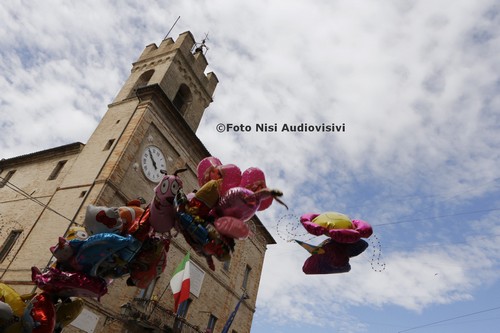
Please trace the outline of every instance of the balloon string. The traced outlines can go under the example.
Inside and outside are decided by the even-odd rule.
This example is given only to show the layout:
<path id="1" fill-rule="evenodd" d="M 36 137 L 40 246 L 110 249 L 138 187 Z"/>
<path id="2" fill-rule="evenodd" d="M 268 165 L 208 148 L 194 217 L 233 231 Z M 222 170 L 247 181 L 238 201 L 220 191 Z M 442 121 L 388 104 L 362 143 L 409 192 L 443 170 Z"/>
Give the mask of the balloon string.
<path id="1" fill-rule="evenodd" d="M 372 254 L 370 261 L 371 267 L 375 272 L 381 272 L 385 270 L 386 268 L 386 264 L 382 259 L 382 250 L 381 243 L 379 239 L 376 235 L 377 234 L 373 234 L 371 238 L 369 238 L 372 249 L 373 249 Z"/>
<path id="2" fill-rule="evenodd" d="M 294 214 L 286 214 L 281 216 L 277 222 L 276 231 L 279 237 L 283 240 L 287 242 L 291 242 L 296 238 L 302 238 L 306 236 L 312 236 L 305 230 L 299 233 L 298 229 L 302 227 L 300 220 L 298 216 Z M 309 241 L 317 237 L 313 236 L 306 239 L 302 241 Z"/>

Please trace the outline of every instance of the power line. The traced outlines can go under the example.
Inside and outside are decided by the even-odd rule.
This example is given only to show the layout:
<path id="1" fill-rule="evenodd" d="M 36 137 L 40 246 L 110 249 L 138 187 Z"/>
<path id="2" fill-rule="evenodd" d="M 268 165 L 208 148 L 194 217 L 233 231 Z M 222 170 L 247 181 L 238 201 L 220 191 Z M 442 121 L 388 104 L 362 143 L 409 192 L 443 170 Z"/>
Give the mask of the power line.
<path id="1" fill-rule="evenodd" d="M 457 216 L 474 214 L 487 212 L 496 211 L 500 210 L 500 208 L 490 208 L 492 209 L 488 209 L 473 211 L 463 212 L 452 214 L 441 215 L 428 217 L 417 218 L 415 219 L 401 220 L 393 222 L 378 224 L 373 224 L 373 226 L 382 226 L 398 224 L 413 222 L 427 220 L 436 219 L 446 217 L 450 217 Z"/>
<path id="2" fill-rule="evenodd" d="M 438 321 L 427 324 L 414 327 L 404 330 L 397 332 L 400 333 L 405 332 L 422 328 L 434 325 L 441 323 L 458 319 L 470 316 L 487 312 L 495 310 L 500 309 L 500 306 L 496 307 L 467 314 L 466 314 L 451 318 Z"/>
<path id="3" fill-rule="evenodd" d="M 70 222 L 74 222 L 72 220 L 60 213 L 41 201 L 34 197 L 30 194 L 18 187 L 10 181 L 6 181 L 6 187 L 7 187 L 11 189 L 15 192 L 36 203 L 48 210 L 65 219 Z M 2 181 L 5 181 L 5 178 L 1 177 Z"/>

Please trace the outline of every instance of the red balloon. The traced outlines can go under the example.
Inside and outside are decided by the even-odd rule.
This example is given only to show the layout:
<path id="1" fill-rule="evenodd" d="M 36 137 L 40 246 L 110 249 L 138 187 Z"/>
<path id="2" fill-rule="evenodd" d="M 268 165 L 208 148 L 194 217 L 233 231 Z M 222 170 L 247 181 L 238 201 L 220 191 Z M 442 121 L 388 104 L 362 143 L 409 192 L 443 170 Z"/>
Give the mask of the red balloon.
<path id="1" fill-rule="evenodd" d="M 52 333 L 54 329 L 56 321 L 56 313 L 54 305 L 51 299 L 50 295 L 44 292 L 36 296 L 31 302 L 32 307 L 28 305 L 27 310 L 30 309 L 30 314 L 34 322 L 34 326 L 32 329 L 32 333 Z"/>
<path id="2" fill-rule="evenodd" d="M 32 267 L 32 280 L 39 288 L 48 293 L 61 297 L 94 297 L 99 298 L 107 293 L 107 284 L 105 280 L 99 277 L 90 276 L 81 272 L 67 272 L 51 267 L 47 271 L 43 273 L 36 267 Z"/>
<path id="3" fill-rule="evenodd" d="M 162 239 L 154 237 L 156 238 L 148 238 L 143 244 L 139 252 L 129 264 L 130 276 L 127 282 L 128 285 L 132 285 L 144 289 L 148 287 L 150 283 L 164 271 L 167 263 L 167 255 L 169 248 L 170 241 L 167 239 Z"/>

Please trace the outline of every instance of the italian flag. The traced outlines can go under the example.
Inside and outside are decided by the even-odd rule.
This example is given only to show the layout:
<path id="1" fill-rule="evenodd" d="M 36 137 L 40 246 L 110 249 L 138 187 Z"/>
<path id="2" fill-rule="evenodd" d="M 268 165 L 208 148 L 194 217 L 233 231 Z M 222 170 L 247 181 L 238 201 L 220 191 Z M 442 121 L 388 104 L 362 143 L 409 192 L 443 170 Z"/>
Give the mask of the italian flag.
<path id="1" fill-rule="evenodd" d="M 188 252 L 181 262 L 174 271 L 170 284 L 174 298 L 174 312 L 177 312 L 179 304 L 180 304 L 189 298 L 190 292 L 190 266 L 189 268 L 190 253 Z"/>

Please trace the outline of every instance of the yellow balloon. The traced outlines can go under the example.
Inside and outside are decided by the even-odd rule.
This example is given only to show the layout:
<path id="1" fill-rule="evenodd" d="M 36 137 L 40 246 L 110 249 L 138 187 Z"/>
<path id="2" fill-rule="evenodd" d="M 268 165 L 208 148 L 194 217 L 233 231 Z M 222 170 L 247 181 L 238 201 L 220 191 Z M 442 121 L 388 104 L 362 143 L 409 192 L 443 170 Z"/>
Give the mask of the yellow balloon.
<path id="1" fill-rule="evenodd" d="M 89 237 L 87 232 L 85 228 L 84 227 L 74 226 L 72 227 L 70 227 L 67 234 L 65 238 L 69 241 L 70 240 L 76 239 L 81 240 L 85 240 Z"/>
<path id="2" fill-rule="evenodd" d="M 59 305 L 56 311 L 56 323 L 62 327 L 65 327 L 70 324 L 73 320 L 77 318 L 83 310 L 84 304 L 83 299 L 79 298 L 74 298 L 71 302 L 63 303 Z"/>
<path id="3" fill-rule="evenodd" d="M 21 296 L 13 289 L 6 284 L 0 283 L 0 299 L 2 300 L 10 306 L 16 316 L 21 317 L 23 314 L 26 304 Z"/>
<path id="4" fill-rule="evenodd" d="M 221 184 L 222 180 L 211 180 L 206 183 L 195 193 L 195 197 L 207 205 L 207 207 L 211 208 L 216 205 L 216 204 L 219 199 L 219 191 Z"/>
<path id="5" fill-rule="evenodd" d="M 312 222 L 327 229 L 353 229 L 353 225 L 352 222 L 347 215 L 335 212 L 326 212 L 321 214 L 312 220 Z"/>

